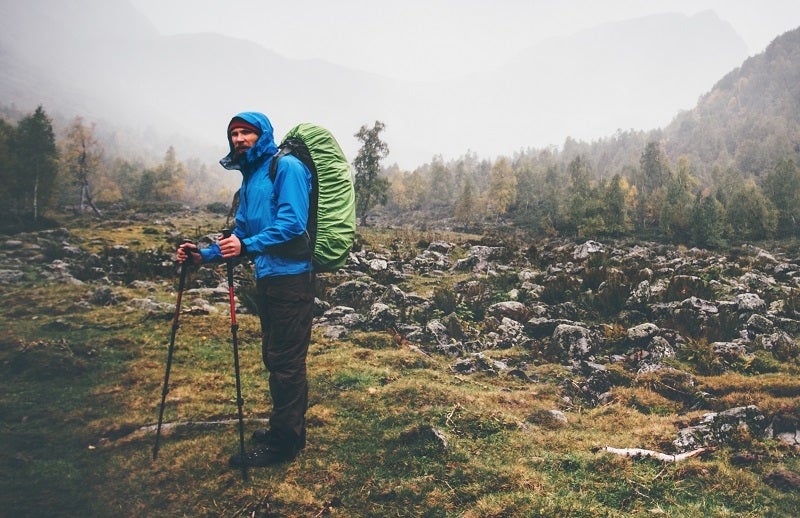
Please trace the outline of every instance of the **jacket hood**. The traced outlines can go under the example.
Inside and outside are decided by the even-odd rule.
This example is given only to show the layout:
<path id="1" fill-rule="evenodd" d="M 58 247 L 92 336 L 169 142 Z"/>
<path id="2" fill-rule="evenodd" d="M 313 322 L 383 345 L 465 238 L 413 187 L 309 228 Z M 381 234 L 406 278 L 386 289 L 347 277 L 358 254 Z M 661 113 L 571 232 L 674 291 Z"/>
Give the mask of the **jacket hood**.
<path id="1" fill-rule="evenodd" d="M 226 128 L 226 135 L 229 145 L 229 153 L 219 161 L 224 168 L 231 170 L 239 170 L 243 172 L 247 172 L 253 169 L 253 166 L 262 162 L 276 153 L 278 148 L 274 140 L 274 134 L 272 124 L 266 115 L 256 112 L 242 112 L 233 117 L 231 120 L 238 118 L 243 120 L 256 127 L 260 128 L 261 135 L 252 148 L 251 148 L 241 157 L 237 159 L 234 152 L 234 147 Z"/>

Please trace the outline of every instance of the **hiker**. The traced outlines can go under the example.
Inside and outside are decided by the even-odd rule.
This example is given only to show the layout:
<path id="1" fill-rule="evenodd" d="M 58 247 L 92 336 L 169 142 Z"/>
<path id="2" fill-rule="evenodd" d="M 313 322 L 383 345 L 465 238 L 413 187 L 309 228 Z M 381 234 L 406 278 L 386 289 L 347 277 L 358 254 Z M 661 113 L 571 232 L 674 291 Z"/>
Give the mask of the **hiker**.
<path id="1" fill-rule="evenodd" d="M 262 359 L 269 373 L 269 385 L 272 407 L 268 429 L 255 430 L 252 439 L 262 444 L 252 451 L 231 455 L 230 465 L 234 467 L 261 467 L 294 459 L 306 443 L 305 415 L 308 404 L 308 387 L 306 371 L 306 358 L 311 335 L 314 301 L 314 275 L 306 232 L 312 183 L 311 171 L 298 159 L 289 154 L 278 161 L 274 182 L 270 180 L 269 170 L 278 148 L 274 140 L 272 124 L 264 114 L 246 111 L 232 118 L 227 128 L 229 152 L 219 163 L 227 169 L 242 172 L 239 206 L 232 235 L 200 250 L 183 244 L 177 250 L 177 259 L 181 263 L 189 258 L 194 264 L 250 256 L 254 260 L 257 294 L 256 299 L 262 330 Z"/>

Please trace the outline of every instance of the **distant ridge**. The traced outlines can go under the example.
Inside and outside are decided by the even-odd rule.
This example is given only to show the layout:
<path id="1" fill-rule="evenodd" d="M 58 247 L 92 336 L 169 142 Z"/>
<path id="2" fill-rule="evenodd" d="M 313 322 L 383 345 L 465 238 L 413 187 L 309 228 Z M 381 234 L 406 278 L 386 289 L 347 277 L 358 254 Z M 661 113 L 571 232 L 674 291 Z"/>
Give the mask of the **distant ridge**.
<path id="1" fill-rule="evenodd" d="M 709 11 L 691 17 L 667 14 L 603 25 L 565 38 L 549 40 L 516 56 L 500 56 L 492 63 L 476 63 L 471 75 L 461 80 L 436 83 L 405 83 L 315 60 L 292 60 L 250 42 L 213 34 L 162 36 L 127 0 L 41 0 L 24 5 L 7 2 L 0 5 L 0 104 L 30 111 L 41 103 L 49 113 L 68 119 L 79 114 L 113 136 L 116 149 L 161 156 L 168 145 L 174 145 L 179 154 L 214 162 L 225 150 L 220 131 L 232 113 L 255 108 L 269 113 L 279 134 L 300 121 L 314 121 L 334 130 L 348 156 L 354 156 L 358 144 L 353 135 L 361 125 L 383 120 L 390 151 L 389 160 L 411 170 L 439 154 L 452 159 L 470 150 L 482 157 L 511 154 L 520 149 L 560 145 L 568 135 L 579 139 L 601 137 L 619 128 L 648 130 L 666 125 L 682 109 L 690 109 L 702 92 L 746 58 L 745 44 L 730 26 Z M 653 101 L 668 98 L 675 111 L 656 114 Z M 704 58 L 710 50 L 725 52 L 712 62 Z M 636 60 L 630 49 L 644 52 L 650 59 Z"/>

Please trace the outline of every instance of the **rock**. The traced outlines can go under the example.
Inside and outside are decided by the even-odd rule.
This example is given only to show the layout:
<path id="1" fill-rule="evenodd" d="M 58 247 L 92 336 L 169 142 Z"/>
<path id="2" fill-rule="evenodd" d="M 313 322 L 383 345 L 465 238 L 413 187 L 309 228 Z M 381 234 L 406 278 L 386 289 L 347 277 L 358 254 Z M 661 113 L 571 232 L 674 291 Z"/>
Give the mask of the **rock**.
<path id="1" fill-rule="evenodd" d="M 388 269 L 388 261 L 381 259 L 374 259 L 369 262 L 369 268 L 371 272 L 379 272 L 384 271 Z"/>
<path id="2" fill-rule="evenodd" d="M 589 240 L 580 245 L 576 246 L 573 255 L 573 259 L 578 260 L 583 260 L 587 258 L 591 255 L 605 252 L 605 246 L 598 242 Z"/>
<path id="3" fill-rule="evenodd" d="M 343 283 L 337 286 L 331 291 L 330 298 L 334 304 L 347 306 L 358 309 L 370 307 L 376 297 L 370 285 L 366 282 L 358 280 L 351 280 Z"/>
<path id="4" fill-rule="evenodd" d="M 167 303 L 160 303 L 151 298 L 134 298 L 128 301 L 128 306 L 135 309 L 155 313 L 161 313 L 174 315 L 175 311 L 175 304 Z"/>
<path id="5" fill-rule="evenodd" d="M 508 370 L 508 366 L 502 362 L 491 359 L 479 352 L 477 353 L 472 353 L 469 357 L 458 359 L 451 368 L 453 371 L 465 374 L 472 374 L 476 372 L 480 372 L 491 375 L 497 375 L 498 372 Z"/>
<path id="6" fill-rule="evenodd" d="M 491 305 L 487 310 L 487 314 L 496 318 L 509 318 L 518 322 L 525 322 L 529 314 L 527 307 L 523 303 L 515 301 L 503 301 Z"/>
<path id="7" fill-rule="evenodd" d="M 393 329 L 399 319 L 399 312 L 396 310 L 383 303 L 377 302 L 370 307 L 369 313 L 366 319 L 366 328 L 369 330 L 377 331 Z"/>
<path id="8" fill-rule="evenodd" d="M 118 301 L 116 296 L 111 288 L 107 286 L 101 286 L 94 291 L 91 295 L 89 299 L 90 303 L 95 305 L 102 306 L 110 306 L 118 303 Z"/>
<path id="9" fill-rule="evenodd" d="M 761 334 L 767 334 L 774 331 L 775 327 L 772 321 L 764 315 L 758 314 L 751 314 L 746 323 L 746 330 L 751 337 Z"/>
<path id="10" fill-rule="evenodd" d="M 770 485 L 779 489 L 796 491 L 800 489 L 800 474 L 795 473 L 784 469 L 778 469 L 768 474 L 765 478 L 765 482 Z"/>
<path id="11" fill-rule="evenodd" d="M 491 260 L 500 258 L 505 251 L 504 247 L 493 247 L 474 245 L 468 251 L 468 257 L 458 261 L 453 268 L 453 270 L 478 272 L 485 271 L 489 268 Z"/>
<path id="12" fill-rule="evenodd" d="M 438 320 L 432 320 L 427 323 L 426 327 L 426 331 L 433 336 L 436 343 L 442 345 L 449 343 L 451 339 L 446 326 L 442 322 Z"/>
<path id="13" fill-rule="evenodd" d="M 765 417 L 755 405 L 744 407 L 738 407 L 717 413 L 708 413 L 703 416 L 700 421 L 692 426 L 679 430 L 677 439 L 672 442 L 680 451 L 686 451 L 703 446 L 730 444 L 736 439 L 735 435 L 740 429 L 745 431 L 755 438 L 766 437 Z"/>
<path id="14" fill-rule="evenodd" d="M 24 278 L 24 273 L 18 270 L 0 269 L 0 283 L 5 284 L 15 284 L 21 282 Z"/>
<path id="15" fill-rule="evenodd" d="M 719 312 L 719 310 L 716 305 L 708 301 L 693 296 L 689 298 L 682 301 L 680 305 L 681 308 L 694 310 L 695 311 L 705 313 L 715 314 Z"/>
<path id="16" fill-rule="evenodd" d="M 423 273 L 426 273 L 437 270 L 443 271 L 449 268 L 449 262 L 446 255 L 430 250 L 426 250 L 421 254 L 419 255 L 412 260 L 412 264 L 414 268 Z"/>
<path id="17" fill-rule="evenodd" d="M 340 325 L 350 329 L 360 326 L 364 319 L 362 316 L 357 313 L 354 308 L 346 306 L 334 306 L 323 314 L 323 315 L 320 319 L 320 324 L 329 325 Z"/>
<path id="18" fill-rule="evenodd" d="M 603 342 L 602 338 L 596 333 L 584 327 L 574 325 L 560 324 L 556 328 L 553 334 L 552 339 L 554 345 L 557 349 L 566 354 L 572 359 L 585 359 L 597 352 L 600 346 Z"/>
<path id="19" fill-rule="evenodd" d="M 757 340 L 765 350 L 771 351 L 774 357 L 779 360 L 787 362 L 797 359 L 800 354 L 800 347 L 796 341 L 788 333 L 780 331 L 781 332 L 772 333 L 768 335 L 761 335 Z"/>
<path id="20" fill-rule="evenodd" d="M 756 294 L 752 293 L 745 293 L 734 296 L 734 301 L 739 312 L 745 312 L 750 313 L 762 311 L 766 309 L 766 302 Z"/>
<path id="21" fill-rule="evenodd" d="M 339 340 L 345 338 L 349 334 L 349 330 L 345 326 L 339 325 L 319 325 L 318 327 L 322 329 L 322 336 L 329 339 L 335 340 Z"/>
<path id="22" fill-rule="evenodd" d="M 638 325 L 627 330 L 627 339 L 635 343 L 638 343 L 649 340 L 659 332 L 659 328 L 655 324 L 649 323 Z"/>
<path id="23" fill-rule="evenodd" d="M 448 254 L 455 248 L 455 244 L 443 241 L 434 241 L 428 245 L 427 250 L 438 253 L 443 254 Z"/>
<path id="24" fill-rule="evenodd" d="M 491 340 L 492 346 L 498 349 L 507 349 L 521 344 L 524 339 L 524 328 L 522 324 L 515 320 L 505 317 L 502 320 Z"/>

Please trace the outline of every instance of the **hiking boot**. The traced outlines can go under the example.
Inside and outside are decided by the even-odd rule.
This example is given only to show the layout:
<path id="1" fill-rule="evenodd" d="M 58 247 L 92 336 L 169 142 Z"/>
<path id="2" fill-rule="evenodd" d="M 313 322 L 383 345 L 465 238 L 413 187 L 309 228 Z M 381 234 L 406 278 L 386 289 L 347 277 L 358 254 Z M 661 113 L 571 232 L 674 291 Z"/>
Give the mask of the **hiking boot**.
<path id="1" fill-rule="evenodd" d="M 252 438 L 255 442 L 267 444 L 273 443 L 273 436 L 270 430 L 266 429 L 256 429 L 253 433 Z M 303 429 L 302 434 L 295 445 L 298 451 L 305 449 L 306 445 L 306 431 L 307 430 Z"/>
<path id="2" fill-rule="evenodd" d="M 232 455 L 229 460 L 230 467 L 264 467 L 281 463 L 293 460 L 297 456 L 298 450 L 295 448 L 279 449 L 266 445 L 250 451 L 243 454 L 239 453 Z"/>

